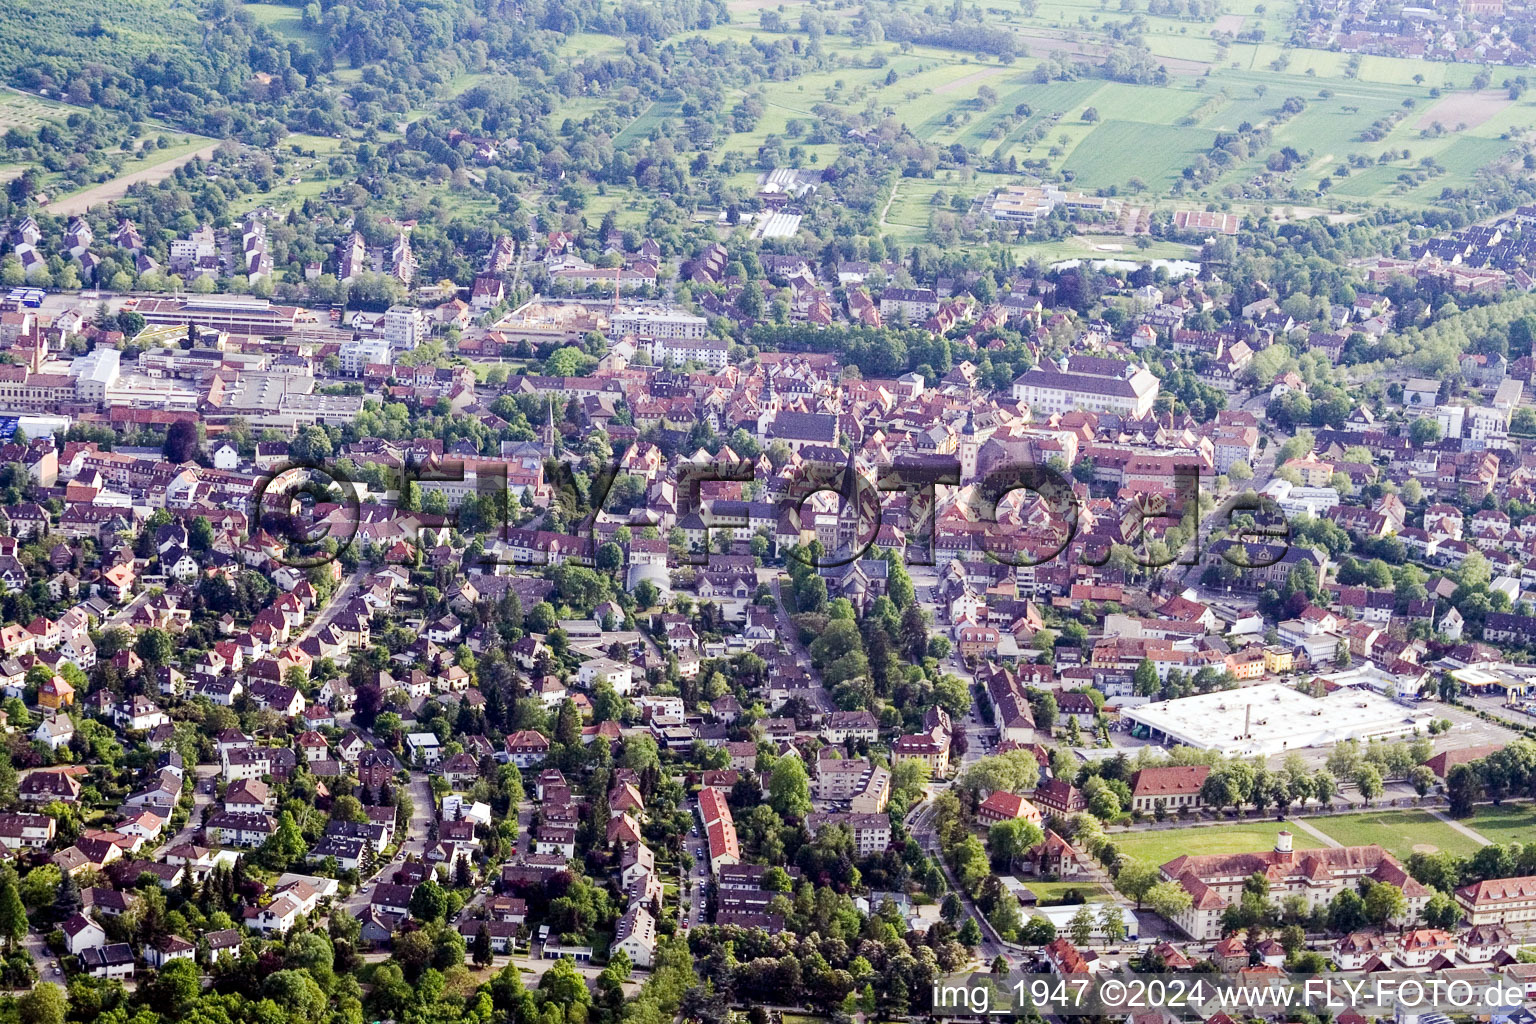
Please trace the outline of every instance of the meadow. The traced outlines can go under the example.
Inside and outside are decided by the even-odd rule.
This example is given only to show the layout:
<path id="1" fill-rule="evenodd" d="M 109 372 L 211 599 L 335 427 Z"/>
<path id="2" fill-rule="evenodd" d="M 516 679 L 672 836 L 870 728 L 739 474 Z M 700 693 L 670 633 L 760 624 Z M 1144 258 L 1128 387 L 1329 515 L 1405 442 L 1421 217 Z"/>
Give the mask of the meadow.
<path id="1" fill-rule="evenodd" d="M 303 25 L 301 10 L 296 7 L 275 3 L 245 2 L 241 6 L 259 24 L 267 28 L 285 42 L 297 42 L 318 50 L 321 40 L 319 34 Z"/>

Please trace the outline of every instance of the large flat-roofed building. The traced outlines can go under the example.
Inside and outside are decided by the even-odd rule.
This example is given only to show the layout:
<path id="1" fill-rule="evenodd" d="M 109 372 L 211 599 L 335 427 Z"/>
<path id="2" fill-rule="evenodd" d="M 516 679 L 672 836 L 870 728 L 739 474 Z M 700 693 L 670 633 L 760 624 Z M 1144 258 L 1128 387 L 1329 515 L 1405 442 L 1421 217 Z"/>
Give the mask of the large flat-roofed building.
<path id="1" fill-rule="evenodd" d="M 1425 726 L 1431 715 L 1427 709 L 1409 708 L 1369 690 L 1348 687 L 1315 699 L 1285 684 L 1271 682 L 1234 690 L 1225 690 L 1121 709 L 1122 716 L 1147 729 L 1154 740 L 1202 749 L 1215 749 L 1230 757 L 1269 756 L 1307 747 L 1328 746 L 1350 739 L 1364 741 L 1404 737 Z"/>
<path id="2" fill-rule="evenodd" d="M 70 371 L 76 382 L 75 386 L 76 396 L 85 401 L 103 402 L 109 389 L 117 382 L 121 372 L 120 367 L 121 352 L 109 347 L 98 347 L 86 355 L 78 357 L 72 361 Z"/>
<path id="3" fill-rule="evenodd" d="M 265 336 L 272 335 L 285 336 L 295 332 L 302 322 L 313 322 L 317 318 L 298 307 L 273 305 L 269 300 L 225 296 L 195 296 L 184 298 L 141 298 L 134 307 L 149 324 L 195 324 L 236 334 Z"/>
<path id="4" fill-rule="evenodd" d="M 729 343 L 721 339 L 705 338 L 676 338 L 668 339 L 656 338 L 651 345 L 652 361 L 658 365 L 684 365 L 688 363 L 696 363 L 713 370 L 722 370 L 728 365 Z"/>
<path id="5" fill-rule="evenodd" d="M 1173 225 L 1179 230 L 1217 233 L 1234 236 L 1240 228 L 1241 220 L 1237 214 L 1206 211 L 1179 210 L 1174 213 Z"/>
<path id="6" fill-rule="evenodd" d="M 254 426 L 289 430 L 306 425 L 346 424 L 353 421 L 361 411 L 364 399 L 360 396 L 315 394 L 313 377 L 276 373 L 244 375 L 232 389 L 217 414 L 210 412 L 205 418 L 212 422 L 226 422 L 230 417 L 241 416 Z"/>
<path id="7" fill-rule="evenodd" d="M 613 313 L 611 322 L 614 336 L 633 334 L 647 338 L 678 339 L 703 339 L 707 331 L 708 321 L 703 317 L 671 311 L 647 309 L 637 309 Z"/>
<path id="8" fill-rule="evenodd" d="M 1119 200 L 1087 195 L 1081 192 L 1063 190 L 1048 186 L 1012 185 L 998 190 L 982 202 L 982 213 L 995 220 L 1032 226 L 1049 216 L 1054 209 L 1059 206 L 1071 212 L 1114 212 L 1120 208 Z"/>

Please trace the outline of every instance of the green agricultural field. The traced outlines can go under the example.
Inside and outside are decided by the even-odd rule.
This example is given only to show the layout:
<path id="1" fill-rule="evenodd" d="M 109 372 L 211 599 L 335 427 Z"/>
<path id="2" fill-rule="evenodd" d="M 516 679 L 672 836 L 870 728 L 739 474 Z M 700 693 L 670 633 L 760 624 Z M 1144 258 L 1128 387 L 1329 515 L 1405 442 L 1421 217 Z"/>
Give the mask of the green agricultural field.
<path id="1" fill-rule="evenodd" d="M 1346 846 L 1379 845 L 1402 860 L 1415 852 L 1433 853 L 1442 851 L 1469 856 L 1477 850 L 1478 844 L 1427 812 L 1419 811 L 1382 811 L 1307 819 L 1308 823 Z"/>
<path id="2" fill-rule="evenodd" d="M 837 158 L 838 140 L 808 143 L 820 105 L 892 118 L 934 147 L 962 146 L 976 154 L 971 170 L 955 180 L 902 181 L 882 225 L 904 244 L 925 240 L 934 210 L 956 212 L 955 195 L 967 201 L 1019 176 L 989 173 L 992 159 L 1043 163 L 1048 179 L 1067 173 L 1074 186 L 1087 190 L 1123 189 L 1135 179 L 1148 187 L 1141 200 L 1154 203 L 1182 181 L 1183 169 L 1207 155 L 1219 133 L 1270 123 L 1293 96 L 1305 106 L 1272 126 L 1272 144 L 1182 198 L 1242 202 L 1263 196 L 1250 185 L 1272 153 L 1289 146 L 1305 159 L 1291 170 L 1290 185 L 1307 191 L 1329 177 L 1329 197 L 1316 202 L 1325 211 L 1347 204 L 1381 201 L 1415 209 L 1435 203 L 1444 188 L 1464 188 L 1509 146 L 1498 137 L 1532 123 L 1536 101 L 1512 102 L 1465 91 L 1474 69 L 1286 47 L 1295 5 L 1239 0 L 1210 24 L 1150 15 L 1134 4 L 1151 51 L 1168 62 L 1169 78 L 1162 86 L 1090 78 L 1042 83 L 1033 80 L 1037 67 L 1055 52 L 1096 63 L 1107 48 L 1103 28 L 1132 16 L 1089 0 L 1046 0 L 1029 15 L 1009 5 L 984 10 L 988 22 L 1019 35 L 1028 52 L 1015 60 L 895 41 L 852 43 L 840 30 L 824 37 L 829 64 L 811 73 L 750 87 L 764 110 L 752 128 L 720 139 L 713 153 L 747 158 L 729 184 L 750 191 L 755 187 L 759 150 L 774 140 L 782 140 L 785 164 L 825 167 Z M 676 36 L 746 44 L 782 37 L 761 27 L 759 0 L 733 5 L 732 22 Z M 680 115 L 681 97 L 656 102 L 617 132 L 615 146 L 632 146 Z M 1183 250 L 1155 254 L 1111 239 L 1052 243 L 1050 256 L 1187 255 Z M 601 114 L 614 99 L 588 95 L 563 100 L 550 115 L 550 126 Z M 573 58 L 619 53 L 623 40 L 598 33 L 576 33 L 561 51 Z M 1262 31 L 1263 38 L 1219 48 L 1211 34 Z M 1385 137 L 1366 142 L 1362 133 L 1387 116 L 1398 120 Z M 1361 156 L 1373 164 L 1333 179 L 1338 166 Z M 627 220 L 635 207 L 613 200 Z M 1378 166 L 1373 161 L 1389 151 L 1394 159 Z M 1424 170 L 1425 157 L 1444 170 Z"/>
<path id="3" fill-rule="evenodd" d="M 1274 849 L 1276 834 L 1287 826 L 1275 821 L 1230 823 L 1217 826 L 1203 826 L 1111 834 L 1110 839 L 1122 855 L 1159 866 L 1184 854 L 1200 855 L 1266 852 Z M 1316 848 L 1323 845 L 1304 831 L 1291 827 L 1294 849 Z"/>
<path id="4" fill-rule="evenodd" d="M 1166 188 L 1197 155 L 1209 149 L 1216 134 L 1200 128 L 1176 128 L 1125 121 L 1112 120 L 1100 123 L 1084 140 L 1076 145 L 1064 164 L 1065 169 L 1073 173 L 1075 187 L 1090 190 L 1113 185 L 1122 187 L 1134 177 L 1155 190 Z"/>
<path id="5" fill-rule="evenodd" d="M 681 104 L 674 101 L 655 101 L 613 139 L 614 148 L 622 148 L 627 142 L 647 136 L 666 119 L 675 115 Z"/>

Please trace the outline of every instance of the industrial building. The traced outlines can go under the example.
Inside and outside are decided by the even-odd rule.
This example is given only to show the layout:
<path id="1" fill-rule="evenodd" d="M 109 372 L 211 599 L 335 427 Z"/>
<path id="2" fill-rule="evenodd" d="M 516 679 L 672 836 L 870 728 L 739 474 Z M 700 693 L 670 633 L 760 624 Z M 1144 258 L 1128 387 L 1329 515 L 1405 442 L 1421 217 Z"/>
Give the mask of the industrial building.
<path id="1" fill-rule="evenodd" d="M 1151 740 L 1203 749 L 1215 749 L 1230 757 L 1269 756 L 1307 747 L 1330 746 L 1351 739 L 1364 741 L 1400 738 L 1425 727 L 1432 716 L 1428 708 L 1411 708 L 1372 691 L 1358 688 L 1340 689 L 1316 699 L 1282 683 L 1270 682 L 1235 690 L 1225 690 L 1121 709 L 1122 717 L 1147 729 Z"/>

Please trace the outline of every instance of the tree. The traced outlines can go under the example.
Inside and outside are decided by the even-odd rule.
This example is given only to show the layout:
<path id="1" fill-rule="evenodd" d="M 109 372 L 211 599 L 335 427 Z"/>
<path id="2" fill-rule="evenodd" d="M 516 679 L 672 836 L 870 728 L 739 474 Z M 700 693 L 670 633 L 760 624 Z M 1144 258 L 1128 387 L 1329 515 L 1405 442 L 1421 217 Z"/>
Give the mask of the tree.
<path id="1" fill-rule="evenodd" d="M 179 1019 L 185 1016 L 197 1002 L 202 992 L 198 966 L 192 960 L 178 959 L 164 965 L 157 974 L 149 991 L 150 1003 L 162 1012 L 168 1019 Z M 302 977 L 308 977 L 296 971 L 289 971 Z"/>
<path id="2" fill-rule="evenodd" d="M 1135 900 L 1138 908 L 1151 889 L 1160 881 L 1160 871 L 1155 865 L 1131 859 L 1122 862 L 1118 873 L 1115 878 L 1116 888 L 1123 894 Z"/>
<path id="3" fill-rule="evenodd" d="M 334 450 L 330 437 L 322 427 L 312 425 L 301 427 L 289 445 L 289 455 L 294 461 L 310 464 L 323 463 L 331 458 Z"/>
<path id="4" fill-rule="evenodd" d="M 1193 897 L 1179 882 L 1165 881 L 1156 884 L 1149 889 L 1145 895 L 1145 901 L 1148 907 L 1165 919 L 1171 922 L 1180 915 L 1188 911 L 1193 906 Z"/>
<path id="5" fill-rule="evenodd" d="M 167 631 L 159 628 L 152 627 L 142 631 L 135 643 L 135 652 L 148 669 L 158 668 L 169 663 L 175 652 L 175 643 Z"/>
<path id="6" fill-rule="evenodd" d="M 1056 936 L 1056 929 L 1050 921 L 1041 916 L 1033 916 L 1024 926 L 1020 934 L 1019 941 L 1024 944 L 1036 946 L 1045 945 L 1053 941 Z"/>
<path id="7" fill-rule="evenodd" d="M 13 952 L 17 943 L 24 939 L 28 928 L 28 924 L 25 907 L 20 895 L 18 878 L 14 868 L 8 865 L 0 866 L 0 935 L 4 938 L 7 951 Z"/>
<path id="8" fill-rule="evenodd" d="M 0 807 L 9 808 L 14 806 L 18 798 L 19 779 L 17 769 L 9 756 L 0 758 Z M 13 725 L 16 719 L 12 717 Z"/>
<path id="9" fill-rule="evenodd" d="M 787 819 L 803 819 L 812 809 L 809 782 L 803 761 L 798 756 L 786 755 L 775 761 L 769 787 L 769 804 L 780 816 Z"/>
<path id="10" fill-rule="evenodd" d="M 1422 914 L 1425 924 L 1435 928 L 1452 929 L 1461 919 L 1462 909 L 1453 897 L 1444 892 L 1434 891 L 1426 903 Z"/>
<path id="11" fill-rule="evenodd" d="M 1426 765 L 1421 764 L 1415 766 L 1410 773 L 1410 781 L 1417 794 L 1421 797 L 1425 796 L 1432 790 L 1436 783 L 1436 777 L 1434 771 Z"/>
<path id="12" fill-rule="evenodd" d="M 56 919 L 62 921 L 79 911 L 83 905 L 82 898 L 78 884 L 71 874 L 63 873 L 57 890 L 53 908 L 53 913 Z"/>
<path id="13" fill-rule="evenodd" d="M 1374 764 L 1364 764 L 1358 770 L 1355 781 L 1362 797 L 1367 806 L 1384 792 L 1383 782 L 1380 772 Z"/>
<path id="14" fill-rule="evenodd" d="M 435 879 L 429 879 L 417 886 L 411 897 L 409 907 L 412 918 L 424 922 L 433 922 L 443 919 L 447 909 L 447 896 Z"/>
<path id="15" fill-rule="evenodd" d="M 1476 768 L 1469 764 L 1459 764 L 1450 768 L 1446 777 L 1446 788 L 1449 801 L 1449 812 L 1454 817 L 1467 817 L 1472 813 L 1473 805 L 1483 794 L 1482 783 Z"/>
<path id="16" fill-rule="evenodd" d="M 952 891 L 946 894 L 941 904 L 941 916 L 948 922 L 952 924 L 959 919 L 964 912 L 964 905 L 958 894 Z"/>
<path id="17" fill-rule="evenodd" d="M 1406 901 L 1402 890 L 1394 884 L 1382 882 L 1374 885 L 1366 892 L 1364 899 L 1364 912 L 1367 920 L 1378 926 L 1383 926 L 1402 915 L 1406 908 Z"/>
<path id="18" fill-rule="evenodd" d="M 999 936 L 1008 941 L 1015 940 L 1023 923 L 1017 899 L 1005 890 L 995 904 L 987 919 Z"/>
<path id="19" fill-rule="evenodd" d="M 64 991 L 57 985 L 50 983 L 40 983 L 19 998 L 16 1004 L 19 1020 L 23 1024 L 64 1024 L 68 1006 Z"/>
<path id="20" fill-rule="evenodd" d="M 1099 925 L 1104 934 L 1105 942 L 1111 945 L 1119 942 L 1125 938 L 1127 930 L 1122 909 L 1118 904 L 1106 902 L 1100 906 Z"/>
<path id="21" fill-rule="evenodd" d="M 192 460 L 196 454 L 199 438 L 196 424 L 189 420 L 179 420 L 170 426 L 163 447 L 163 453 L 168 461 L 174 464 L 180 464 Z"/>
<path id="22" fill-rule="evenodd" d="M 1340 891 L 1330 902 L 1328 909 L 1328 928 L 1336 932 L 1352 932 L 1361 927 L 1367 920 L 1362 899 L 1354 889 L 1347 888 Z"/>
<path id="23" fill-rule="evenodd" d="M 591 995 L 584 978 L 577 971 L 573 960 L 563 957 L 547 970 L 540 980 L 539 988 L 551 1002 L 563 1007 L 584 1006 L 590 1005 Z"/>
<path id="24" fill-rule="evenodd" d="M 979 946 L 983 940 L 983 934 L 974 917 L 968 917 L 957 934 L 957 940 L 966 947 L 973 949 Z"/>
<path id="25" fill-rule="evenodd" d="M 1068 923 L 1068 934 L 1074 944 L 1080 947 L 1088 945 L 1098 922 L 1089 904 L 1085 903 L 1080 905 Z"/>
<path id="26" fill-rule="evenodd" d="M 1332 773 L 1326 770 L 1318 770 L 1312 777 L 1312 795 L 1319 803 L 1325 806 L 1330 805 L 1337 786 L 1336 780 Z"/>
<path id="27" fill-rule="evenodd" d="M 1016 750 L 981 758 L 964 771 L 958 783 L 960 787 L 974 793 L 988 792 L 1023 793 L 1034 789 L 1039 779 L 1039 764 L 1033 754 L 1026 750 Z"/>
<path id="28" fill-rule="evenodd" d="M 302 835 L 291 812 L 284 811 L 281 815 L 276 829 L 261 847 L 261 854 L 264 862 L 275 870 L 284 870 L 302 858 L 305 852 L 305 846 Z"/>
<path id="29" fill-rule="evenodd" d="M 477 965 L 484 966 L 492 963 L 492 949 L 491 938 L 486 924 L 482 923 L 476 932 L 473 949 L 473 960 Z"/>
<path id="30" fill-rule="evenodd" d="M 1006 868 L 1033 849 L 1043 838 L 1041 827 L 1023 819 L 995 823 L 988 831 L 987 846 L 993 862 L 1001 868 Z"/>
<path id="31" fill-rule="evenodd" d="M 1437 420 L 1426 417 L 1422 417 L 1413 421 L 1409 431 L 1411 441 L 1416 448 L 1421 448 L 1439 441 L 1441 437 L 1441 429 Z"/>
<path id="32" fill-rule="evenodd" d="M 1140 696 L 1150 696 L 1158 693 L 1162 685 L 1155 666 L 1150 659 L 1144 657 L 1135 671 L 1134 678 L 1135 693 Z"/>

